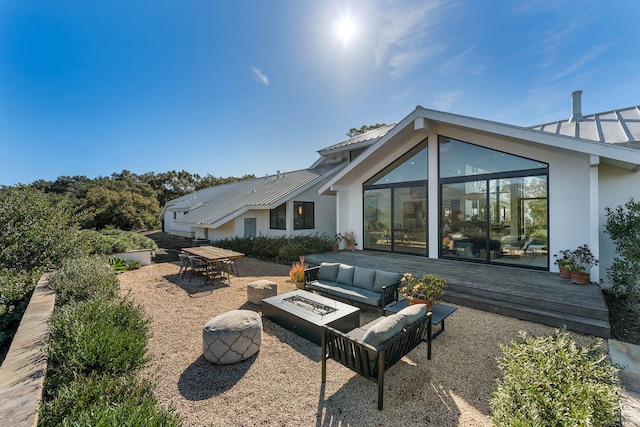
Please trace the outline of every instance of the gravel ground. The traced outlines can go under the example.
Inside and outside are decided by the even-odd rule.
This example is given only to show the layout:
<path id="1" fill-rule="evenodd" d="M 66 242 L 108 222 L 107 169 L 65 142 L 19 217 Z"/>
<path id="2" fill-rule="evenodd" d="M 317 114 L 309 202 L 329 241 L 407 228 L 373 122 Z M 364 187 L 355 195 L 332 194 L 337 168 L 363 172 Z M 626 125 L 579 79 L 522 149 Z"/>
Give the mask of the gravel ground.
<path id="1" fill-rule="evenodd" d="M 213 365 L 202 356 L 202 328 L 209 319 L 228 310 L 243 309 L 260 311 L 260 307 L 247 302 L 246 287 L 249 282 L 265 278 L 277 283 L 279 294 L 296 288 L 287 278 L 289 267 L 247 258 L 237 260 L 240 277 L 232 277 L 231 283 L 209 282 L 205 285 L 202 278 L 178 278 L 178 262 L 157 263 L 120 275 L 121 289 L 143 307 L 152 320 L 149 346 L 150 364 L 145 373 L 157 380 L 156 395 L 161 405 L 173 405 L 187 426 L 384 426 L 392 425 L 447 426 L 491 426 L 489 401 L 499 374 L 495 359 L 501 355 L 499 343 L 509 343 L 521 329 L 532 335 L 552 334 L 553 328 L 460 306 L 446 321 L 446 331 L 433 341 L 433 360 L 427 360 L 427 344 L 419 345 L 385 374 L 384 411 L 377 411 L 377 386 L 333 361 L 328 361 L 327 385 L 321 385 L 320 347 L 265 319 L 262 349 L 249 360 L 231 365 Z M 361 325 L 379 316 L 379 312 L 367 310 L 361 314 Z M 589 337 L 574 335 L 583 346 Z"/>

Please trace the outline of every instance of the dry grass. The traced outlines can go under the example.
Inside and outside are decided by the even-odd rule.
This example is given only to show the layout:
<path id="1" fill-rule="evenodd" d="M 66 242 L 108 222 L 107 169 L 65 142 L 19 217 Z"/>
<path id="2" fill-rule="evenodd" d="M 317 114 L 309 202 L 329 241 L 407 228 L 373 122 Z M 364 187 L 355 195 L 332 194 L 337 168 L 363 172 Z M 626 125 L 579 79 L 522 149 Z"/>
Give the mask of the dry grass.
<path id="1" fill-rule="evenodd" d="M 265 319 L 263 340 L 260 352 L 248 360 L 234 365 L 213 365 L 202 357 L 202 327 L 213 316 L 234 309 L 246 309 L 260 311 L 260 307 L 247 302 L 245 285 L 257 279 L 269 279 L 278 284 L 278 294 L 295 289 L 288 277 L 290 267 L 244 258 L 237 261 L 240 277 L 232 277 L 230 285 L 215 282 L 204 285 L 202 278 L 177 279 L 178 263 L 153 264 L 121 275 L 121 288 L 143 307 L 153 320 L 149 351 L 152 361 L 145 374 L 157 377 L 156 393 L 161 405 L 173 404 L 182 417 L 186 426 L 284 426 L 365 426 L 409 425 L 432 426 L 491 426 L 489 402 L 498 374 L 496 358 L 500 356 L 499 343 L 509 343 L 522 329 L 533 335 L 553 333 L 553 328 L 463 307 L 459 308 L 446 322 L 446 331 L 434 341 L 432 361 L 427 360 L 427 345 L 421 345 L 388 371 L 385 377 L 385 409 L 378 412 L 376 385 L 332 361 L 328 361 L 328 379 L 325 387 L 321 385 L 320 347 Z M 367 323 L 381 313 L 367 310 L 361 314 L 361 324 Z"/>

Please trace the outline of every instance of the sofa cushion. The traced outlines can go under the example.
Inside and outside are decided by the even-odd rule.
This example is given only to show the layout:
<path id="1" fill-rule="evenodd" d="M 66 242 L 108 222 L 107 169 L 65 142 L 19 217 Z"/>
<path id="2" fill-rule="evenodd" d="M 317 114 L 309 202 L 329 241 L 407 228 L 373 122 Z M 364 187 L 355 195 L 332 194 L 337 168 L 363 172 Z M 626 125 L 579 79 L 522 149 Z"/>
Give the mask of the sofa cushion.
<path id="1" fill-rule="evenodd" d="M 403 316 L 405 321 L 404 326 L 408 326 L 412 324 L 421 318 L 425 316 L 427 312 L 425 304 L 414 304 L 416 305 L 411 305 L 399 311 L 397 314 Z"/>
<path id="2" fill-rule="evenodd" d="M 353 282 L 353 286 L 364 289 L 372 290 L 375 278 L 375 274 L 376 270 L 364 267 L 356 266 L 354 272 Z"/>
<path id="3" fill-rule="evenodd" d="M 379 306 L 380 294 L 369 290 L 341 284 L 336 282 L 322 281 L 319 280 L 308 283 L 309 288 L 352 301 L 373 306 Z"/>
<path id="4" fill-rule="evenodd" d="M 391 338 L 402 331 L 404 326 L 404 317 L 397 314 L 386 317 L 369 328 L 362 340 L 362 342 L 369 344 L 377 348 L 378 347 Z"/>
<path id="5" fill-rule="evenodd" d="M 343 284 L 348 286 L 352 286 L 355 267 L 343 264 L 340 264 L 337 276 L 336 283 Z"/>
<path id="6" fill-rule="evenodd" d="M 325 280 L 333 282 L 336 282 L 338 271 L 340 264 L 336 263 L 330 263 L 322 262 L 319 268 L 318 273 L 318 280 Z"/>
<path id="7" fill-rule="evenodd" d="M 381 293 L 383 286 L 389 286 L 394 284 L 400 281 L 401 277 L 400 273 L 389 272 L 380 270 L 376 270 L 375 277 L 375 281 L 374 279 L 372 290 Z"/>

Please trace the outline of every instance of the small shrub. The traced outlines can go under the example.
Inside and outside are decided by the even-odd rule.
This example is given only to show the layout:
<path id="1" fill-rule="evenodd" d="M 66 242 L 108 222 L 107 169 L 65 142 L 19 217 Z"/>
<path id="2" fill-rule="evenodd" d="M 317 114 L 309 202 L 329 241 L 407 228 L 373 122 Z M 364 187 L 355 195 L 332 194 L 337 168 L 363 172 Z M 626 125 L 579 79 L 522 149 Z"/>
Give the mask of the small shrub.
<path id="1" fill-rule="evenodd" d="M 90 254 L 104 255 L 135 250 L 148 249 L 155 253 L 157 249 L 157 244 L 151 239 L 139 233 L 114 229 L 106 229 L 101 231 L 89 230 L 80 230 L 79 234 L 86 249 Z"/>
<path id="2" fill-rule="evenodd" d="M 108 257 L 107 262 L 115 272 L 117 274 L 122 273 L 127 270 L 127 261 L 117 257 Z"/>
<path id="3" fill-rule="evenodd" d="M 119 293 L 119 283 L 114 271 L 104 260 L 98 257 L 83 257 L 81 258 L 67 259 L 56 273 L 52 275 L 49 281 L 49 285 L 56 292 L 56 306 L 62 306 L 72 301 L 84 301 L 97 296 L 109 299 L 115 298 Z"/>
<path id="4" fill-rule="evenodd" d="M 618 391 L 617 369 L 610 363 L 602 349 L 600 341 L 594 341 L 589 348 L 579 348 L 566 332 L 556 331 L 555 335 L 531 338 L 521 331 L 519 340 L 514 340 L 509 346 L 501 345 L 503 356 L 498 362 L 502 375 L 491 401 L 493 424 L 497 426 L 618 426 L 621 415 L 621 404 Z"/>
<path id="5" fill-rule="evenodd" d="M 304 257 L 300 257 L 300 262 L 298 263 L 292 264 L 292 267 L 289 273 L 289 277 L 291 281 L 296 282 L 304 282 L 304 271 L 307 269 L 308 265 L 304 263 Z"/>
<path id="6" fill-rule="evenodd" d="M 297 259 L 306 253 L 304 245 L 301 242 L 292 240 L 283 245 L 278 252 L 278 257 L 285 261 L 293 261 Z"/>
<path id="7" fill-rule="evenodd" d="M 104 407 L 112 406 L 114 412 L 123 412 L 118 415 L 112 414 L 110 419 L 118 419 L 124 415 L 136 417 L 146 414 L 149 421 L 138 424 L 132 424 L 125 422 L 106 424 L 110 425 L 161 425 L 166 426 L 179 425 L 179 416 L 173 413 L 174 410 L 152 409 L 157 403 L 153 393 L 154 386 L 149 380 L 139 379 L 134 375 L 126 375 L 114 378 L 104 375 L 91 376 L 79 378 L 68 384 L 61 387 L 55 397 L 40 407 L 39 426 L 44 427 L 64 425 L 79 425 L 80 420 L 86 425 L 97 426 L 95 414 L 104 414 Z M 141 407 L 145 409 L 141 412 L 132 413 L 131 407 Z M 161 423 L 154 423 L 159 419 Z"/>
<path id="8" fill-rule="evenodd" d="M 212 242 L 212 245 L 221 248 L 233 250 L 244 254 L 247 256 L 253 256 L 253 239 L 249 237 L 236 237 L 217 240 Z"/>
<path id="9" fill-rule="evenodd" d="M 127 270 L 132 270 L 139 269 L 141 265 L 140 262 L 141 261 L 128 260 L 130 261 L 126 261 L 126 266 Z"/>
<path id="10" fill-rule="evenodd" d="M 145 318 L 142 309 L 130 301 L 121 299 L 109 300 L 95 298 L 81 303 L 69 304 L 54 312 L 50 321 L 50 336 L 48 348 L 49 356 L 49 366 L 45 386 L 50 393 L 56 390 L 59 385 L 68 383 L 77 378 L 96 374 L 113 375 L 121 375 L 135 372 L 147 363 L 146 349 L 149 320 Z"/>

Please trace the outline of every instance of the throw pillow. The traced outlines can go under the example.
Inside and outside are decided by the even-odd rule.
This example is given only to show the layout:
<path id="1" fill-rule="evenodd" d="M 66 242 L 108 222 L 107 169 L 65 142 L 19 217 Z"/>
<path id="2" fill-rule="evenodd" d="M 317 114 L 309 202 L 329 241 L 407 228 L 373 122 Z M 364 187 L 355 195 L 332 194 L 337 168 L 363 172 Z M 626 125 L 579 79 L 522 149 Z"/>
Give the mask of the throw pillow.
<path id="1" fill-rule="evenodd" d="M 399 311 L 397 314 L 403 316 L 405 321 L 404 326 L 408 326 L 412 324 L 418 320 L 426 315 L 426 304 L 414 304 L 416 305 L 411 305 Z"/>
<path id="2" fill-rule="evenodd" d="M 395 313 L 394 315 L 389 316 L 370 327 L 367 331 L 362 340 L 363 342 L 371 345 L 377 348 L 389 339 L 402 331 L 404 326 L 404 317 Z"/>
<path id="3" fill-rule="evenodd" d="M 371 290 L 373 286 L 375 278 L 375 269 L 366 268 L 358 266 L 355 267 L 353 282 L 353 286 L 364 289 Z"/>
<path id="4" fill-rule="evenodd" d="M 324 280 L 328 281 L 335 282 L 337 277 L 339 267 L 339 263 L 329 263 L 323 262 L 320 266 L 318 273 L 318 280 Z"/>
<path id="5" fill-rule="evenodd" d="M 348 286 L 352 286 L 355 267 L 343 264 L 340 263 L 336 281 L 340 284 L 343 284 Z"/>
<path id="6" fill-rule="evenodd" d="M 400 273 L 389 272 L 378 270 L 376 270 L 375 278 L 372 290 L 379 293 L 382 292 L 382 286 L 389 286 L 394 284 L 400 281 L 401 277 Z"/>

